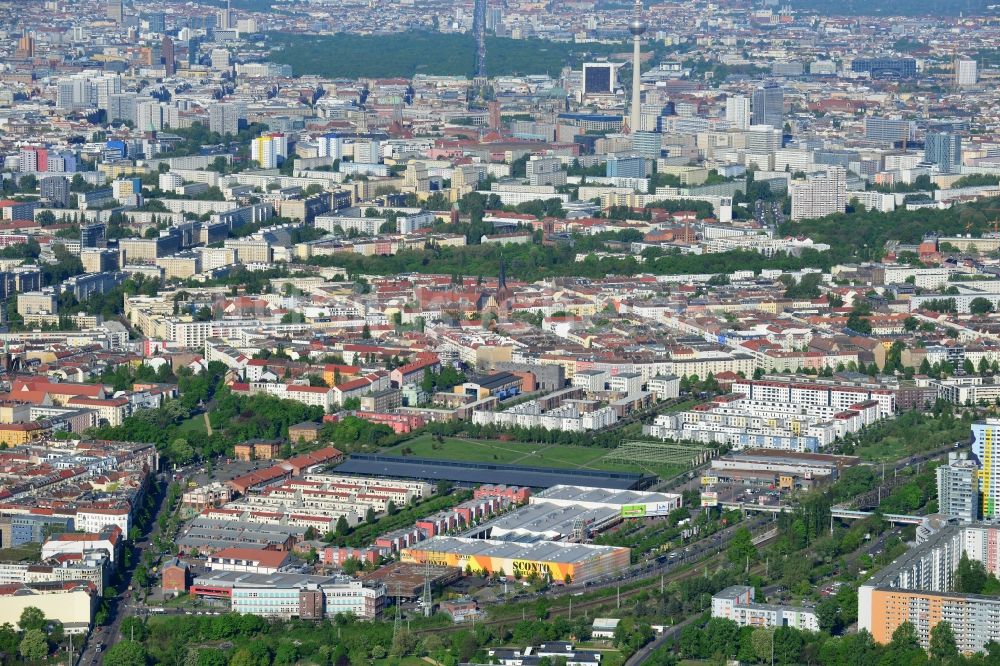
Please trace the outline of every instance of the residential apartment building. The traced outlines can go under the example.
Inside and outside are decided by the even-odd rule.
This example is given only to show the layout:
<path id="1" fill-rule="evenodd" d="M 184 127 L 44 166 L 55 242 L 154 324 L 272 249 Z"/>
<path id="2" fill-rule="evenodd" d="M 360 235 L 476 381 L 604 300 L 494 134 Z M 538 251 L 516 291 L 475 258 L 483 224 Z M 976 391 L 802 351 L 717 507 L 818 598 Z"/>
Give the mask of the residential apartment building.
<path id="1" fill-rule="evenodd" d="M 792 202 L 792 219 L 797 220 L 817 218 L 836 213 L 845 213 L 847 203 L 846 171 L 843 167 L 828 167 L 825 173 L 810 174 L 805 182 L 794 182 L 789 186 Z"/>
<path id="2" fill-rule="evenodd" d="M 904 622 L 912 623 L 922 647 L 929 648 L 931 632 L 940 621 L 948 622 L 954 634 L 958 649 L 964 653 L 982 652 L 988 643 L 1000 640 L 1000 597 L 953 593 L 955 571 L 963 553 L 971 560 L 982 562 L 988 573 L 1000 574 L 1000 554 L 996 546 L 1000 538 L 1000 528 L 992 524 L 974 523 L 963 525 L 947 525 L 919 541 L 922 530 L 918 530 L 918 544 L 891 564 L 863 583 L 858 589 L 858 627 L 871 633 L 876 642 L 884 644 L 891 642 L 893 632 Z"/>
<path id="3" fill-rule="evenodd" d="M 763 627 L 791 627 L 805 631 L 819 631 L 818 618 L 813 610 L 806 608 L 754 603 L 755 591 L 753 587 L 737 585 L 725 589 L 713 596 L 711 602 L 711 617 L 731 620 L 740 626 Z"/>

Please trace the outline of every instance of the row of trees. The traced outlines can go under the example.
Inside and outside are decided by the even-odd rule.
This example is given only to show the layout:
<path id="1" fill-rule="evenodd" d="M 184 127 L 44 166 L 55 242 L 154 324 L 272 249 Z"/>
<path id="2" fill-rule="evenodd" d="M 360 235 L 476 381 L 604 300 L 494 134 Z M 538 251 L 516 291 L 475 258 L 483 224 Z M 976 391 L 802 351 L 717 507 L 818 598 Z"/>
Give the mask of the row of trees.
<path id="1" fill-rule="evenodd" d="M 914 626 L 908 622 L 900 624 L 887 645 L 878 645 L 866 630 L 836 638 L 791 627 L 740 627 L 730 620 L 712 617 L 704 626 L 692 625 L 682 630 L 676 648 L 678 655 L 687 659 L 735 659 L 748 664 L 818 664 L 826 666 L 949 664 L 991 664 L 1000 661 L 1000 645 L 993 644 L 988 656 L 963 657 L 959 654 L 953 630 L 948 622 L 939 622 L 931 631 L 929 653 L 921 647 Z M 673 655 L 664 649 L 651 660 L 655 666 L 678 663 Z"/>

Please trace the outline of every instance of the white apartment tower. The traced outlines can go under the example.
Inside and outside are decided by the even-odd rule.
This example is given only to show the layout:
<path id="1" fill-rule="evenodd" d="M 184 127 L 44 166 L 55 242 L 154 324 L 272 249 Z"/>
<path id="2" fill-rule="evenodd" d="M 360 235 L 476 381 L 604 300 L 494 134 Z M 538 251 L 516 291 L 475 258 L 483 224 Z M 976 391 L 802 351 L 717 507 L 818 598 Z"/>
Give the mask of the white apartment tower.
<path id="1" fill-rule="evenodd" d="M 847 198 L 846 181 L 846 170 L 842 167 L 828 167 L 825 172 L 810 174 L 805 182 L 792 183 L 789 188 L 792 201 L 792 219 L 797 220 L 817 218 L 836 213 L 842 213 L 846 211 Z"/>

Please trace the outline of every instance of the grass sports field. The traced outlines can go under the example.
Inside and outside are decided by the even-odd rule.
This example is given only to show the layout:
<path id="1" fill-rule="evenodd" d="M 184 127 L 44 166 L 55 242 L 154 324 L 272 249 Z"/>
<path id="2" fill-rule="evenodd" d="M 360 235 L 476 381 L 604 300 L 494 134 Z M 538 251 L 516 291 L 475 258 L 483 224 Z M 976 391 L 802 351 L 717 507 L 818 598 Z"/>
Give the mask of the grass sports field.
<path id="1" fill-rule="evenodd" d="M 403 455 L 427 458 L 546 467 L 576 469 L 642 472 L 655 474 L 662 477 L 669 477 L 683 471 L 684 467 L 679 465 L 661 464 L 644 465 L 603 460 L 611 450 L 598 447 L 586 447 L 567 445 L 550 445 L 526 442 L 489 440 L 476 440 L 446 437 L 439 444 L 432 435 L 424 434 L 384 451 L 387 455 Z"/>

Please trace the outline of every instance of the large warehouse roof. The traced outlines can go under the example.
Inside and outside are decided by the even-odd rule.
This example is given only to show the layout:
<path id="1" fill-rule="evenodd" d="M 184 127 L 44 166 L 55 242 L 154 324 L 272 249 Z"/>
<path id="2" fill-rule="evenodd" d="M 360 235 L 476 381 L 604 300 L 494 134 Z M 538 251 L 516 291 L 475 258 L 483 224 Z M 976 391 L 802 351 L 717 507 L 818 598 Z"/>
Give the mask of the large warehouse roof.
<path id="1" fill-rule="evenodd" d="M 472 484 L 499 484 L 547 488 L 557 485 L 569 485 L 617 489 L 632 489 L 646 486 L 654 478 L 636 473 L 607 471 L 566 469 L 494 464 L 420 458 L 361 454 L 354 454 L 336 468 L 336 472 L 343 473 L 448 481 Z"/>
<path id="2" fill-rule="evenodd" d="M 565 503 L 570 502 L 578 506 L 593 508 L 599 507 L 618 508 L 625 505 L 641 503 L 669 503 L 677 499 L 679 495 L 653 492 L 617 491 L 599 487 L 587 487 L 560 485 L 540 492 L 532 496 L 531 501 L 543 503 Z"/>
<path id="3" fill-rule="evenodd" d="M 549 541 L 526 543 L 452 537 L 434 537 L 403 550 L 421 552 L 450 553 L 466 556 L 476 556 L 514 559 L 531 561 L 573 564 L 586 561 L 603 554 L 619 550 L 627 550 L 618 547 Z"/>

